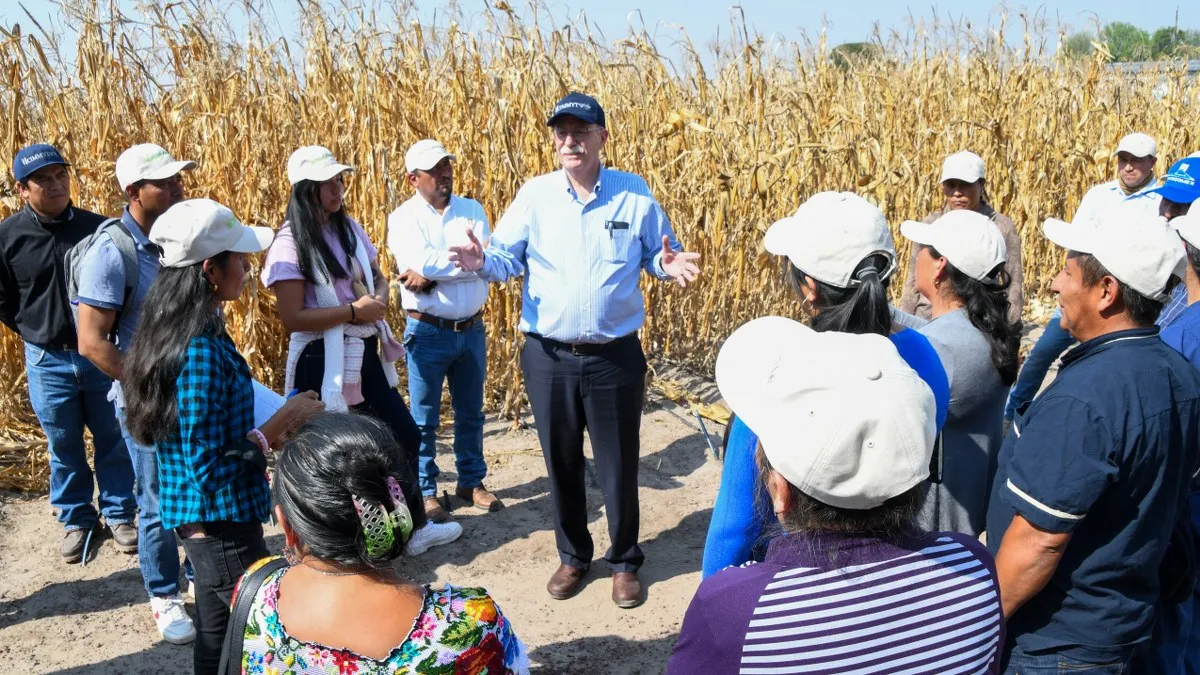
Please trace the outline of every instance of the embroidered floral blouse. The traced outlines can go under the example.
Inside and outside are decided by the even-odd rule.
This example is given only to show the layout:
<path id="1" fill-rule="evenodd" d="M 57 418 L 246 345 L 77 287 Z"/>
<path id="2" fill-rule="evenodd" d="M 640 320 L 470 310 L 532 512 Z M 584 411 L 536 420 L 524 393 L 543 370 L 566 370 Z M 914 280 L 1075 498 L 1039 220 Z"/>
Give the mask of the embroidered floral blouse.
<path id="1" fill-rule="evenodd" d="M 459 588 L 448 585 L 441 589 L 426 588 L 424 603 L 406 640 L 393 649 L 385 660 L 377 660 L 345 650 L 295 639 L 286 633 L 276 612 L 280 581 L 287 568 L 283 568 L 266 579 L 254 600 L 247 623 L 243 646 L 242 673 L 249 675 L 463 675 L 488 674 L 523 675 L 529 673 L 529 659 L 525 648 L 491 597 L 482 588 Z"/>

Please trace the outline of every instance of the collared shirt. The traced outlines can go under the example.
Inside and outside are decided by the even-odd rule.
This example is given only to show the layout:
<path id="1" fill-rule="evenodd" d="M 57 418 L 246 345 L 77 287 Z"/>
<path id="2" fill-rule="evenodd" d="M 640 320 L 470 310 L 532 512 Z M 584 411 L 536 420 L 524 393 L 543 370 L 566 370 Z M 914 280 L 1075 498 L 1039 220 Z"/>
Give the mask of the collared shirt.
<path id="1" fill-rule="evenodd" d="M 1176 286 L 1172 291 L 1155 324 L 1161 329 L 1165 329 L 1173 324 L 1180 316 L 1188 306 L 1188 296 L 1186 287 L 1186 283 L 1180 282 Z"/>
<path id="2" fill-rule="evenodd" d="M 121 222 L 134 240 L 137 253 L 138 281 L 127 307 L 123 307 L 125 291 L 125 278 L 124 261 L 118 248 L 109 236 L 104 235 L 90 249 L 80 264 L 79 270 L 78 289 L 79 302 L 97 308 L 121 311 L 117 328 L 117 346 L 124 353 L 130 346 L 144 300 L 161 267 L 158 247 L 151 242 L 126 207 L 121 217 Z"/>
<path id="3" fill-rule="evenodd" d="M 1115 180 L 1092 187 L 1084 196 L 1077 209 L 1072 222 L 1097 221 L 1102 218 L 1114 208 L 1123 204 L 1131 205 L 1148 215 L 1157 216 L 1161 199 L 1159 194 L 1149 192 L 1158 186 L 1158 181 L 1152 178 L 1143 188 L 1131 195 L 1126 195 L 1119 180 Z"/>
<path id="4" fill-rule="evenodd" d="M 437 282 L 433 289 L 418 294 L 401 287 L 401 298 L 404 309 L 430 314 L 445 319 L 461 319 L 473 316 L 482 309 L 487 299 L 488 285 L 477 273 L 462 270 L 449 260 L 449 247 L 469 244 L 467 230 L 471 231 L 480 242 L 486 243 L 491 232 L 483 206 L 473 199 L 452 195 L 444 212 L 440 213 L 420 195 L 416 194 L 393 211 L 388 218 L 388 248 L 396 261 L 400 274 L 410 268 L 426 279 Z"/>
<path id="5" fill-rule="evenodd" d="M 1177 319 L 1161 331 L 1160 335 L 1163 341 L 1182 355 L 1191 363 L 1200 368 L 1200 301 L 1186 306 L 1186 292 L 1184 293 L 1185 307 L 1178 315 Z"/>
<path id="6" fill-rule="evenodd" d="M 1017 416 L 1001 450 L 989 505 L 987 539 L 991 551 L 997 552 L 1008 527 L 1017 513 L 1039 529 L 1072 536 L 1047 586 L 1008 619 L 1009 640 L 1026 651 L 1050 651 L 1093 663 L 1124 658 L 1150 637 L 1159 590 L 1159 566 L 1177 518 L 1183 513 L 1189 482 L 1200 466 L 1200 372 L 1160 339 L 1156 328 L 1117 331 L 1083 343 L 1066 353 L 1056 380 Z"/>
<path id="7" fill-rule="evenodd" d="M 0 321 L 28 343 L 56 349 L 74 349 L 77 345 L 77 337 L 67 292 L 65 255 L 75 245 L 94 232 L 105 220 L 104 216 L 71 206 L 59 219 L 43 219 L 28 205 L 0 223 Z"/>
<path id="8" fill-rule="evenodd" d="M 945 533 L 925 534 L 890 543 L 877 539 L 826 533 L 794 533 L 772 539 L 764 562 L 726 569 L 702 582 L 685 615 L 678 640 L 666 670 L 668 675 L 747 673 L 841 673 L 906 672 L 927 674 L 998 672 L 1005 631 L 994 562 L 983 546 L 970 536 Z"/>
<path id="9" fill-rule="evenodd" d="M 270 503 L 268 484 L 264 471 L 230 450 L 243 445 L 253 425 L 254 406 L 251 374 L 247 364 L 228 335 L 199 335 L 189 342 L 177 381 L 178 427 L 156 442 L 158 456 L 160 515 L 163 527 L 169 530 L 184 524 L 220 521 L 263 522 L 268 518 Z"/>
<path id="10" fill-rule="evenodd" d="M 662 279 L 668 279 L 661 262 L 662 237 L 666 235 L 673 250 L 682 251 L 664 211 L 654 199 L 645 180 L 636 175 L 602 167 L 592 198 L 585 200 L 575 193 L 564 170 L 536 177 L 525 184 L 499 222 L 486 253 L 480 276 L 493 282 L 525 274 L 520 330 L 568 343 L 604 343 L 640 330 L 645 318 L 644 300 L 638 284 L 641 269 Z"/>

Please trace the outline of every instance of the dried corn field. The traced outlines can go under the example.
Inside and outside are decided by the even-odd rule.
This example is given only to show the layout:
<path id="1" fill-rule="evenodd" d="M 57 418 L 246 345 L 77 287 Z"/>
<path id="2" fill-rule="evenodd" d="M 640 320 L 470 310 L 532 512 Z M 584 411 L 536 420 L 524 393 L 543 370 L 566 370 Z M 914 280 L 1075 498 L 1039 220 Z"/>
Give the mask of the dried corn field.
<path id="1" fill-rule="evenodd" d="M 359 170 L 351 179 L 347 206 L 383 249 L 386 213 L 408 197 L 402 154 L 417 138 L 436 137 L 458 154 L 456 191 L 480 200 L 495 223 L 523 180 L 556 167 L 544 118 L 554 100 L 572 88 L 594 93 L 607 108 L 611 132 L 606 161 L 646 177 L 688 249 L 702 253 L 705 277 L 686 292 L 663 283 L 645 283 L 648 318 L 642 336 L 649 352 L 708 372 L 722 338 L 754 315 L 795 312 L 777 264 L 761 250 L 761 233 L 818 190 L 854 190 L 879 203 L 894 225 L 940 206 L 939 163 L 948 153 L 971 148 L 988 161 L 990 201 L 1018 224 L 1024 244 L 1027 296 L 1044 299 L 1060 258 L 1039 236 L 1042 218 L 1069 215 L 1088 186 L 1112 175 L 1111 149 L 1122 134 L 1139 129 L 1158 137 L 1163 161 L 1200 148 L 1195 113 L 1200 86 L 1173 63 L 1135 79 L 1111 71 L 1099 60 L 1068 63 L 1052 57 L 1058 37 L 1034 28 L 1021 45 L 1006 45 L 992 33 L 911 31 L 885 44 L 888 57 L 842 69 L 831 66 L 823 44 L 772 44 L 739 26 L 708 63 L 682 38 L 684 58 L 667 61 L 644 31 L 604 43 L 579 21 L 560 28 L 521 17 L 502 2 L 438 26 L 422 26 L 408 9 L 384 21 L 366 9 L 307 13 L 300 41 L 273 40 L 254 16 L 245 35 L 229 29 L 218 8 L 200 1 L 155 10 L 133 22 L 112 20 L 103 8 L 63 9 L 78 31 L 77 58 L 66 64 L 40 26 L 2 27 L 0 100 L 8 112 L 0 154 L 6 158 L 30 142 L 54 142 L 74 164 L 75 203 L 103 213 L 117 214 L 122 202 L 112 163 L 125 147 L 150 140 L 200 165 L 185 178 L 189 196 L 209 196 L 228 205 L 248 224 L 279 226 L 287 199 L 286 158 L 300 144 L 323 144 Z M 38 430 L 27 405 L 21 342 L 5 330 L 0 333 L 0 485 L 35 486 L 44 478 Z M 518 344 L 519 285 L 494 288 L 487 309 L 489 348 L 488 400 L 493 409 L 513 417 L 521 406 Z M 260 379 L 279 387 L 286 341 L 269 292 L 255 285 L 230 313 L 231 331 Z M 7 167 L 0 216 L 20 207 Z"/>

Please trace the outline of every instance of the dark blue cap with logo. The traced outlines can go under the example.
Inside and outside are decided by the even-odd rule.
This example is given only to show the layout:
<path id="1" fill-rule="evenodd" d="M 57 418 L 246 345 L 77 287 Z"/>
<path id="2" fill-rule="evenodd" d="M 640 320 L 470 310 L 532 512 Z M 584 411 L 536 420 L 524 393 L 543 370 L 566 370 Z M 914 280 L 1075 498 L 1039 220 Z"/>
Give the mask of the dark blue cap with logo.
<path id="1" fill-rule="evenodd" d="M 1159 194 L 1164 199 L 1181 204 L 1190 204 L 1200 199 L 1200 155 L 1182 159 L 1173 164 L 1160 186 L 1147 192 Z"/>
<path id="2" fill-rule="evenodd" d="M 38 170 L 46 166 L 57 165 L 69 166 L 68 162 L 64 159 L 57 149 L 48 144 L 34 144 L 21 149 L 14 157 L 12 170 L 16 181 L 23 181 Z"/>
<path id="3" fill-rule="evenodd" d="M 604 111 L 596 99 L 578 92 L 571 92 L 556 103 L 553 113 L 547 121 L 547 126 L 552 126 L 563 117 L 568 116 L 575 117 L 586 123 L 598 125 L 602 127 L 606 127 Z"/>

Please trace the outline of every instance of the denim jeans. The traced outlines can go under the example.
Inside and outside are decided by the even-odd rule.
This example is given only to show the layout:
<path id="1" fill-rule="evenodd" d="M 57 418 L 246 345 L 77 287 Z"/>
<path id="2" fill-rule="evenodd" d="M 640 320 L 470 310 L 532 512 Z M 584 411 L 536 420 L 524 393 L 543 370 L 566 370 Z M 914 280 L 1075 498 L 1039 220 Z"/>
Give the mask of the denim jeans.
<path id="1" fill-rule="evenodd" d="M 419 456 L 419 486 L 424 496 L 437 495 L 436 480 L 440 472 L 436 463 L 436 434 L 440 424 L 440 410 L 443 381 L 448 382 L 454 414 L 454 448 L 458 487 L 473 488 L 482 485 L 487 469 L 483 454 L 483 389 L 486 372 L 486 340 L 482 322 L 478 322 L 467 331 L 457 332 L 419 321 L 409 317 L 403 339 L 407 354 L 408 381 L 412 415 L 421 433 Z"/>
<path id="2" fill-rule="evenodd" d="M 138 546 L 139 566 L 147 593 L 151 596 L 170 596 L 179 593 L 180 562 L 175 533 L 163 528 L 159 516 L 159 486 L 156 447 L 139 444 L 128 432 L 125 419 L 125 410 L 117 405 L 116 412 L 135 472 L 135 494 L 138 507 Z"/>
<path id="3" fill-rule="evenodd" d="M 1131 664 L 1133 657 L 1102 663 L 1089 663 L 1054 653 L 1044 654 L 1030 654 L 1016 647 L 1009 655 L 1004 675 L 1055 675 L 1075 673 L 1087 673 L 1091 675 L 1121 675 L 1134 672 Z"/>
<path id="4" fill-rule="evenodd" d="M 25 347 L 26 369 L 31 405 L 47 438 L 50 458 L 50 503 L 58 512 L 58 519 L 67 530 L 86 529 L 95 525 L 99 517 L 92 502 L 94 494 L 93 472 L 87 463 L 84 441 L 84 426 L 91 431 L 94 443 L 95 482 L 99 487 L 99 509 L 109 525 L 133 522 L 137 508 L 133 493 L 134 472 L 112 404 L 107 398 L 112 382 L 87 359 L 72 351 L 46 349 L 27 343 Z"/>
<path id="5" fill-rule="evenodd" d="M 264 541 L 262 524 L 258 523 L 223 522 L 204 523 L 206 536 L 183 539 L 183 546 L 195 567 L 196 638 L 193 648 L 193 666 L 195 675 L 215 675 L 218 671 L 226 628 L 229 620 L 233 593 L 244 572 L 256 561 L 269 555 Z"/>
<path id="6" fill-rule="evenodd" d="M 1041 335 L 1026 358 L 1016 381 L 1011 390 L 1005 410 L 1005 421 L 1011 421 L 1016 410 L 1034 399 L 1041 387 L 1050 368 L 1075 341 L 1074 337 L 1067 331 L 1061 327 L 1061 311 L 1056 309 Z"/>

